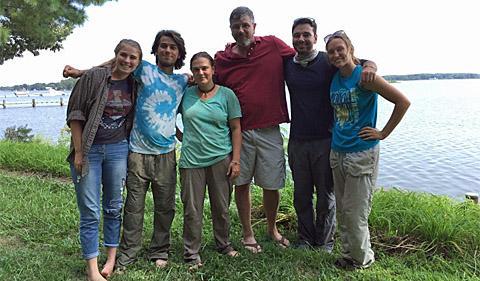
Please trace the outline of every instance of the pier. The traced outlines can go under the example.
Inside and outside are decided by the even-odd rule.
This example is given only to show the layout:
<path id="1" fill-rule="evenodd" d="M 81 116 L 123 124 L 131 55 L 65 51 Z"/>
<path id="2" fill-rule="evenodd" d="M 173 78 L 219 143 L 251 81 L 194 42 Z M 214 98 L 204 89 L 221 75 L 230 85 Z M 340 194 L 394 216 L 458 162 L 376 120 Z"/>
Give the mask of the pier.
<path id="1" fill-rule="evenodd" d="M 15 101 L 8 101 L 4 99 L 2 101 L 2 108 L 5 109 L 8 107 L 27 107 L 48 106 L 64 106 L 64 98 L 62 97 L 57 98 L 59 99 L 51 99 L 47 100 L 35 99 L 36 98 L 31 99 L 31 101 L 27 100 Z"/>

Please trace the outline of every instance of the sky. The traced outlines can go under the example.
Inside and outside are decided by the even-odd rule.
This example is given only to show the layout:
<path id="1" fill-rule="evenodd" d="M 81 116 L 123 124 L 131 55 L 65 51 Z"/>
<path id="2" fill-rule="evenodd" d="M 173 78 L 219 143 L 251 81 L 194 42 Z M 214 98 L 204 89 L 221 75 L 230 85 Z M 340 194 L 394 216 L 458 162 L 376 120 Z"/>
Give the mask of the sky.
<path id="1" fill-rule="evenodd" d="M 336 0 L 325 1 L 317 0 L 237 1 L 185 0 L 171 1 L 149 0 L 117 0 L 98 6 L 87 7 L 88 20 L 76 29 L 63 43 L 64 48 L 59 52 L 41 51 L 38 57 L 25 52 L 24 57 L 9 60 L 0 66 L 0 86 L 10 86 L 24 84 L 58 82 L 62 80 L 61 72 L 66 63 L 82 69 L 97 65 L 113 57 L 114 46 L 123 38 L 134 39 L 141 44 L 145 60 L 154 62 L 154 56 L 150 54 L 152 44 L 157 32 L 163 29 L 173 29 L 181 33 L 186 43 L 187 53 L 186 66 L 194 52 L 207 51 L 213 56 L 215 52 L 224 48 L 226 43 L 233 41 L 230 32 L 228 19 L 231 11 L 238 6 L 248 6 L 254 13 L 257 25 L 255 35 L 275 35 L 291 46 L 291 27 L 294 19 L 301 17 L 313 17 L 318 25 L 318 35 L 317 50 L 324 50 L 323 36 L 343 28 L 355 45 L 355 55 L 360 58 L 372 60 L 377 63 L 379 75 L 447 72 L 480 73 L 480 20 L 478 15 L 480 0 L 435 1 L 421 0 L 399 0 L 395 1 L 379 0 Z M 187 72 L 189 68 L 185 67 L 179 72 Z"/>

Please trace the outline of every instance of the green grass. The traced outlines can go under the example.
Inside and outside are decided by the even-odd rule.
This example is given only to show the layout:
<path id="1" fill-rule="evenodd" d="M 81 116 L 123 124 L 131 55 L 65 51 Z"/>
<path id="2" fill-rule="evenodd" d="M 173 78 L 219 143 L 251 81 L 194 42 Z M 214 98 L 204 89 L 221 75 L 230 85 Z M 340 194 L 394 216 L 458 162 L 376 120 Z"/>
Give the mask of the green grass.
<path id="1" fill-rule="evenodd" d="M 65 161 L 69 150 L 66 146 L 60 145 L 52 145 L 47 143 L 41 142 L 26 143 L 1 140 L 0 143 L 0 168 L 19 171 L 30 172 L 67 177 L 70 175 L 68 163 Z"/>
<path id="2" fill-rule="evenodd" d="M 379 240 L 402 243 L 405 243 L 395 250 L 409 251 L 407 245 L 411 246 L 411 250 L 419 250 L 431 254 L 440 254 L 445 256 L 456 255 L 461 255 L 467 252 L 480 252 L 480 212 L 478 207 L 471 202 L 457 202 L 445 196 L 435 196 L 424 193 L 419 193 L 396 190 L 377 191 L 374 198 L 374 206 L 370 218 L 370 223 L 375 226 L 375 231 L 378 235 Z"/>
<path id="3" fill-rule="evenodd" d="M 181 203 L 177 199 L 177 212 L 172 229 L 172 243 L 171 264 L 166 270 L 156 270 L 151 263 L 146 261 L 146 252 L 142 251 L 140 260 L 129 268 L 125 275 L 116 275 L 110 280 L 477 280 L 480 276 L 478 249 L 469 243 L 478 239 L 478 231 L 470 233 L 474 238 L 464 240 L 463 236 L 454 236 L 447 239 L 464 246 L 461 253 L 453 246 L 451 254 L 446 256 L 439 252 L 415 251 L 406 252 L 402 251 L 392 252 L 385 248 L 374 245 L 378 260 L 373 267 L 365 271 L 349 272 L 337 270 L 332 264 L 336 256 L 321 252 L 279 249 L 265 239 L 265 224 L 261 218 L 257 218 L 255 228 L 258 237 L 264 248 L 264 254 L 253 255 L 240 248 L 240 228 L 234 205 L 231 209 L 232 219 L 232 239 L 234 246 L 240 249 L 241 257 L 233 259 L 222 256 L 215 251 L 213 242 L 209 211 L 205 211 L 204 243 L 202 249 L 202 257 L 206 265 L 198 271 L 190 273 L 182 261 L 182 245 L 181 234 L 182 220 Z M 78 219 L 73 186 L 55 180 L 29 176 L 0 175 L 0 259 L 0 280 L 84 280 L 84 263 L 81 259 L 77 228 Z M 414 231 L 420 231 L 422 227 L 414 227 L 409 232 L 408 225 L 412 222 L 399 219 L 395 220 L 402 211 L 397 205 L 406 206 L 413 195 L 405 192 L 391 191 L 380 191 L 376 193 L 372 215 L 372 231 L 392 238 L 395 228 L 410 233 L 419 242 L 423 236 Z M 470 213 L 474 215 L 480 213 L 478 206 L 444 200 L 444 205 L 434 205 L 437 213 L 449 212 L 456 204 L 469 211 L 460 214 Z M 147 247 L 152 231 L 152 198 L 150 192 L 147 198 L 147 209 L 145 223 L 144 247 Z M 295 238 L 294 222 L 282 223 L 282 231 L 291 239 Z M 455 225 L 460 234 L 478 223 Z M 381 221 L 390 220 L 389 228 L 385 228 L 385 224 L 376 224 L 378 212 L 382 213 Z M 254 194 L 255 208 L 259 207 L 260 191 L 256 188 Z M 291 200 L 288 187 L 283 194 L 282 205 Z M 415 211 L 420 217 L 430 206 L 420 205 Z M 436 202 L 438 197 L 423 195 L 427 201 Z M 435 222 L 438 226 L 451 223 L 443 220 Z M 442 235 L 435 240 L 441 242 Z M 422 231 L 428 232 L 432 228 L 427 228 Z M 289 218 L 292 214 L 282 214 Z M 459 217 L 466 220 L 470 218 Z"/>
<path id="4" fill-rule="evenodd" d="M 373 245 L 377 260 L 373 267 L 363 271 L 351 272 L 335 269 L 333 262 L 338 254 L 338 243 L 332 255 L 316 251 L 282 250 L 266 239 L 264 214 L 261 210 L 261 189 L 255 187 L 252 194 L 254 231 L 265 252 L 254 256 L 240 246 L 241 230 L 234 203 L 231 207 L 232 230 L 231 237 L 234 247 L 240 250 L 241 256 L 237 258 L 227 258 L 217 253 L 214 248 L 208 200 L 205 204 L 202 255 L 205 266 L 198 271 L 189 272 L 182 260 L 182 205 L 177 193 L 176 215 L 172 227 L 172 249 L 169 266 L 163 270 L 159 270 L 146 260 L 147 253 L 143 250 L 138 261 L 122 275 L 114 275 L 111 280 L 320 280 L 480 280 L 480 207 L 467 202 L 457 202 L 446 197 L 396 190 L 379 190 L 375 193 L 370 221 Z M 0 141 L 0 280 L 85 280 L 85 263 L 81 258 L 78 237 L 78 216 L 73 185 L 55 177 L 68 175 L 68 167 L 64 159 L 68 152 L 64 147 L 39 144 L 16 144 Z M 291 241 L 295 239 L 296 219 L 292 203 L 292 186 L 290 178 L 282 194 L 279 218 L 280 229 Z M 152 233 L 153 207 L 152 195 L 148 192 L 143 244 L 146 250 Z M 7 170 L 36 172 L 25 175 L 6 172 Z M 104 261 L 105 255 L 101 254 L 100 261 Z"/>

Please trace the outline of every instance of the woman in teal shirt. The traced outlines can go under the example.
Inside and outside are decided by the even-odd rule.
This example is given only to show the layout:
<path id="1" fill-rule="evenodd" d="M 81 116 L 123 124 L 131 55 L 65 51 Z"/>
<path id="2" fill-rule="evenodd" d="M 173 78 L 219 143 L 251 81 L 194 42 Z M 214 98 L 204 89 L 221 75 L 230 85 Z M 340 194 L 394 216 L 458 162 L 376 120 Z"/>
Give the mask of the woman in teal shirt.
<path id="1" fill-rule="evenodd" d="M 241 114 L 240 105 L 236 96 L 229 88 L 217 85 L 213 82 L 212 78 L 214 71 L 214 60 L 207 52 L 201 52 L 194 55 L 191 60 L 190 65 L 196 85 L 187 89 L 180 108 L 184 128 L 181 153 L 179 164 L 180 170 L 181 196 L 184 207 L 184 228 L 183 232 L 184 246 L 184 260 L 196 267 L 202 265 L 199 253 L 201 241 L 204 197 L 207 185 L 211 207 L 211 213 L 215 240 L 218 251 L 229 256 L 235 256 L 239 253 L 234 250 L 229 241 L 229 206 L 231 198 L 232 186 L 231 180 L 240 174 L 240 158 L 241 136 L 240 120 Z"/>
<path id="2" fill-rule="evenodd" d="M 374 254 L 371 247 L 368 225 L 368 218 L 371 208 L 372 196 L 378 171 L 379 141 L 385 139 L 400 122 L 410 104 L 407 98 L 398 90 L 385 81 L 382 77 L 378 76 L 371 82 L 360 83 L 362 68 L 354 55 L 354 48 L 350 40 L 344 32 L 340 30 L 325 37 L 326 46 L 329 62 L 339 69 L 332 79 L 330 91 L 330 98 L 334 113 L 334 120 L 330 158 L 330 162 L 333 174 L 335 195 L 336 199 L 338 225 L 342 242 L 342 257 L 335 262 L 336 266 L 343 268 L 368 268 L 374 261 Z M 394 109 L 388 121 L 382 130 L 376 129 L 377 106 L 377 98 L 378 94 L 394 104 Z"/>

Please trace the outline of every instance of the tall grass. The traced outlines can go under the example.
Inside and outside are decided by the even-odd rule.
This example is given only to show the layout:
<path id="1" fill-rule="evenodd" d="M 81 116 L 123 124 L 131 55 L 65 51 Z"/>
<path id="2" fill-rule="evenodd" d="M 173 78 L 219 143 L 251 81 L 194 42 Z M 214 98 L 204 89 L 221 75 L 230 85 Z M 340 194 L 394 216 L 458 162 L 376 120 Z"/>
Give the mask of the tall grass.
<path id="1" fill-rule="evenodd" d="M 69 150 L 66 146 L 60 145 L 54 145 L 42 142 L 25 143 L 21 142 L 14 142 L 2 140 L 0 143 L 0 168 L 11 170 L 40 173 L 49 175 L 66 177 L 70 175 L 68 163 L 65 160 L 68 154 Z"/>
<path id="2" fill-rule="evenodd" d="M 382 190 L 375 193 L 372 212 L 369 220 L 375 230 L 378 240 L 384 243 L 389 243 L 388 247 L 393 250 L 405 251 L 414 250 L 420 250 L 430 254 L 461 255 L 468 253 L 473 254 L 480 251 L 480 207 L 469 201 L 465 202 L 459 202 L 444 196 L 436 196 L 431 194 L 411 192 L 396 189 L 388 191 Z"/>

